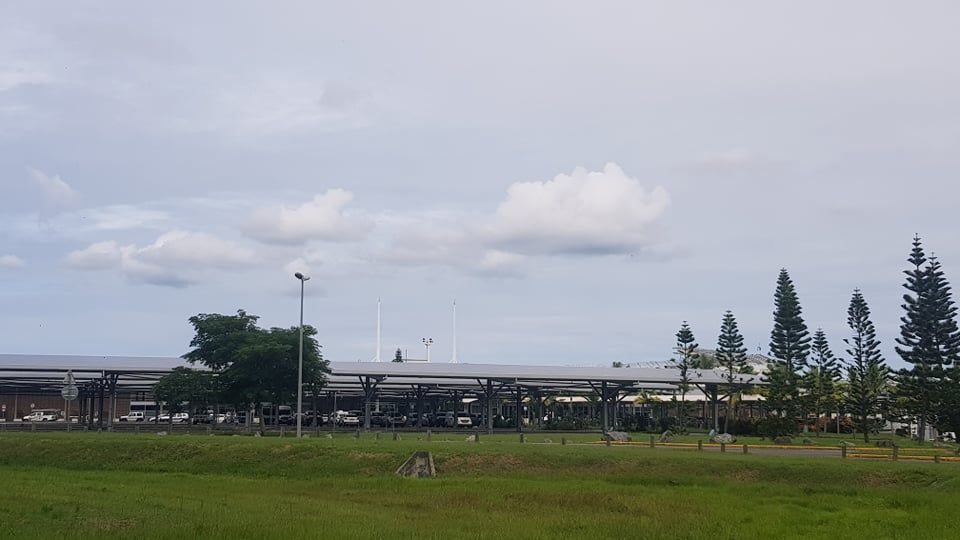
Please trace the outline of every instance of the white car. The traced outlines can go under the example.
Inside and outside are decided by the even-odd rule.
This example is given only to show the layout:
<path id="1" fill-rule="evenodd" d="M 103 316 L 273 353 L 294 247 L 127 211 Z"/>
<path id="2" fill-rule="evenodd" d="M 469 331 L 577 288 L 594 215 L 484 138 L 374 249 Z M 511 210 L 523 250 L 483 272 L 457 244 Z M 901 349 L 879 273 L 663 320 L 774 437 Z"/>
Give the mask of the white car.
<path id="1" fill-rule="evenodd" d="M 463 412 L 459 413 L 447 412 L 444 416 L 442 425 L 446 427 L 465 428 L 469 428 L 473 426 L 472 418 L 467 413 Z"/>
<path id="2" fill-rule="evenodd" d="M 173 413 L 172 423 L 188 423 L 190 418 L 189 414 L 181 412 L 181 413 Z M 171 418 L 169 414 L 162 414 L 156 418 L 151 418 L 147 421 L 152 422 L 167 423 L 171 422 Z"/>
<path id="3" fill-rule="evenodd" d="M 58 420 L 59 415 L 58 411 L 50 410 L 37 410 L 31 412 L 28 416 L 23 417 L 22 421 L 27 422 L 45 422 Z"/>
<path id="4" fill-rule="evenodd" d="M 135 411 L 125 415 L 119 417 L 119 421 L 124 422 L 142 422 L 146 420 L 146 416 L 145 412 L 141 411 Z"/>
<path id="5" fill-rule="evenodd" d="M 360 420 L 358 415 L 354 413 L 346 412 L 338 412 L 337 417 L 337 425 L 347 427 L 358 427 L 360 424 Z"/>

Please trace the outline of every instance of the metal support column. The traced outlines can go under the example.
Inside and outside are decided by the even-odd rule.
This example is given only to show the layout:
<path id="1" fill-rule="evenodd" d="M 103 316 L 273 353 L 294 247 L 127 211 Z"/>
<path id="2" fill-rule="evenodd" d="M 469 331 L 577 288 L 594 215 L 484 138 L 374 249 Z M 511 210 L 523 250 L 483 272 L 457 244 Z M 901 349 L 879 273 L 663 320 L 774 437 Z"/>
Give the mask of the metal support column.
<path id="1" fill-rule="evenodd" d="M 492 381 L 488 379 L 486 386 L 487 414 L 487 432 L 492 435 L 494 428 L 494 398 Z"/>
<path id="2" fill-rule="evenodd" d="M 608 397 L 607 382 L 602 380 L 601 387 L 601 400 L 602 422 L 602 427 L 604 434 L 609 430 L 608 405 Z"/>
<path id="3" fill-rule="evenodd" d="M 516 432 L 522 432 L 522 422 L 521 418 L 522 408 L 522 387 L 518 385 L 516 389 Z"/>

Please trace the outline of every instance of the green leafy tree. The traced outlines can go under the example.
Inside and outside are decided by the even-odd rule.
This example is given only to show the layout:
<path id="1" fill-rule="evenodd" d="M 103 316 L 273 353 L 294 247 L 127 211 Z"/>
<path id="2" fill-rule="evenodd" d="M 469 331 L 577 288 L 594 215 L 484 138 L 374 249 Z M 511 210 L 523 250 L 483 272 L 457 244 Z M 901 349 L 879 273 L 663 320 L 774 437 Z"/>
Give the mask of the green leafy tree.
<path id="1" fill-rule="evenodd" d="M 250 315 L 241 309 L 234 315 L 212 314 L 199 314 L 190 318 L 189 322 L 193 326 L 195 334 L 190 343 L 192 350 L 182 356 L 191 363 L 203 365 L 215 372 L 228 366 L 234 362 L 240 350 L 251 343 L 261 331 L 257 326 L 258 316 Z"/>
<path id="2" fill-rule="evenodd" d="M 728 410 L 724 420 L 724 433 L 728 432 L 730 416 L 736 417 L 736 406 L 741 388 L 738 375 L 744 372 L 747 368 L 747 361 L 746 350 L 743 337 L 739 330 L 737 321 L 733 313 L 729 310 L 724 314 L 718 339 L 718 345 L 714 355 L 716 361 L 724 373 L 728 388 Z"/>
<path id="3" fill-rule="evenodd" d="M 256 326 L 257 317 L 240 310 L 236 315 L 202 314 L 190 319 L 196 333 L 190 345 L 195 348 L 183 356 L 188 360 L 205 365 L 215 371 L 220 393 L 218 398 L 240 406 L 248 406 L 259 412 L 264 402 L 278 404 L 296 399 L 299 355 L 299 327 L 262 329 Z M 323 358 L 315 337 L 317 332 L 312 326 L 304 325 L 303 383 L 306 390 L 316 395 L 326 383 L 329 365 Z"/>
<path id="4" fill-rule="evenodd" d="M 869 435 L 874 428 L 875 423 L 874 419 L 881 411 L 889 377 L 889 371 L 879 350 L 880 342 L 876 337 L 875 327 L 870 318 L 870 310 L 860 290 L 856 289 L 853 294 L 848 310 L 848 324 L 852 332 L 852 336 L 843 340 L 847 345 L 849 386 L 846 397 L 848 408 L 854 416 L 855 424 L 861 431 L 865 442 L 869 442 Z"/>
<path id="5" fill-rule="evenodd" d="M 777 282 L 775 294 L 774 328 L 771 333 L 770 351 L 772 358 L 767 370 L 767 396 L 771 408 L 780 411 L 782 415 L 795 421 L 800 415 L 801 407 L 799 389 L 801 367 L 805 365 L 810 347 L 809 332 L 802 316 L 802 311 L 795 287 L 786 269 L 781 269 Z"/>
<path id="6" fill-rule="evenodd" d="M 907 278 L 904 286 L 908 291 L 903 297 L 905 314 L 901 319 L 901 334 L 897 341 L 897 352 L 909 367 L 900 371 L 897 380 L 897 390 L 909 411 L 917 417 L 920 440 L 925 440 L 928 424 L 942 430 L 956 429 L 960 421 L 957 408 L 960 403 L 960 339 L 956 319 L 957 310 L 952 299 L 951 287 L 945 278 L 939 261 L 934 257 L 926 258 L 920 238 L 915 236 L 909 260 L 910 268 L 905 271 Z"/>
<path id="7" fill-rule="evenodd" d="M 392 361 L 392 362 L 397 363 L 403 363 L 404 361 L 401 349 L 398 347 L 395 352 L 395 355 Z"/>
<path id="8" fill-rule="evenodd" d="M 835 391 L 837 382 L 841 377 L 841 367 L 830 348 L 825 334 L 822 329 L 817 329 L 812 340 L 810 357 L 802 380 L 805 397 L 809 404 L 809 408 L 814 414 L 816 418 L 816 435 L 820 436 L 821 426 L 825 428 L 825 424 L 820 421 L 824 413 L 835 409 Z"/>
<path id="9" fill-rule="evenodd" d="M 155 399 L 166 403 L 169 414 L 169 420 L 172 425 L 174 413 L 184 412 L 188 407 L 200 402 L 206 404 L 210 398 L 211 392 L 211 377 L 209 372 L 205 372 L 183 366 L 174 368 L 170 373 L 160 378 L 154 386 L 153 391 Z"/>
<path id="10" fill-rule="evenodd" d="M 683 321 L 681 327 L 676 334 L 675 356 L 670 360 L 678 370 L 680 374 L 678 387 L 681 393 L 681 399 L 678 405 L 678 419 L 680 432 L 685 432 L 686 426 L 686 402 L 685 397 L 691 385 L 690 371 L 699 357 L 697 351 L 698 345 L 695 341 L 694 335 L 687 322 Z"/>

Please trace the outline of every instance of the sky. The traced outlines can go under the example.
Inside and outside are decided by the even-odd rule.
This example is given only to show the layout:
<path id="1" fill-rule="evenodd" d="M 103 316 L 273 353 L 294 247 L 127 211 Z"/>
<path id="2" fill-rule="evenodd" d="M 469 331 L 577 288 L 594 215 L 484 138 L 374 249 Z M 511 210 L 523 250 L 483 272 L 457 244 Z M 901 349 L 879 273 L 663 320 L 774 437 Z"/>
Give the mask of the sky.
<path id="1" fill-rule="evenodd" d="M 680 322 L 689 321 L 701 347 L 714 346 L 725 309 L 735 312 L 751 352 L 768 350 L 778 269 L 790 270 L 810 329 L 824 328 L 836 353 L 843 357 L 847 304 L 855 287 L 867 296 L 889 364 L 903 365 L 892 348 L 898 331 L 903 274 L 914 233 L 939 257 L 949 278 L 960 279 L 960 237 L 956 234 L 960 163 L 960 3 L 931 1 L 736 1 L 550 2 L 242 2 L 162 3 L 90 2 L 81 11 L 70 3 L 7 3 L 0 7 L 0 353 L 172 356 L 189 350 L 190 315 L 248 310 L 266 327 L 298 324 L 300 271 L 306 273 L 305 321 L 315 326 L 327 359 L 369 362 L 375 355 L 377 298 L 382 300 L 383 358 L 402 348 L 407 356 L 423 358 L 422 337 L 433 338 L 432 361 L 450 361 L 453 341 L 452 305 L 456 300 L 458 356 L 461 362 L 578 365 L 663 361 L 670 356 Z"/>

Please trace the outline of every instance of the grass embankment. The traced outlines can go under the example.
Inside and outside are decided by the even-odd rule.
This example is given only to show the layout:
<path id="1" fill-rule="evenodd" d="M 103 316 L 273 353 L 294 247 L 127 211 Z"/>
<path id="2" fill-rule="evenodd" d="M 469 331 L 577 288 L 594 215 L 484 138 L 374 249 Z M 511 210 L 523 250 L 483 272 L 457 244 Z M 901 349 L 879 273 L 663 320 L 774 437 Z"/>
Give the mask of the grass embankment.
<path id="1" fill-rule="evenodd" d="M 472 444 L 450 438 L 450 442 L 339 437 L 298 441 L 274 438 L 85 434 L 23 434 L 0 435 L 0 537 L 261 538 L 327 537 L 332 538 L 549 538 L 566 537 L 719 538 L 944 538 L 955 533 L 955 510 L 960 502 L 960 465 L 866 462 L 687 452 L 627 447 L 539 445 L 493 440 Z M 434 452 L 441 478 L 415 481 L 393 477 L 393 470 L 413 451 L 426 448 Z"/>

